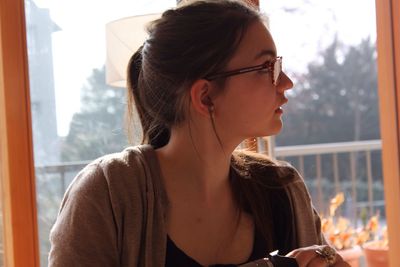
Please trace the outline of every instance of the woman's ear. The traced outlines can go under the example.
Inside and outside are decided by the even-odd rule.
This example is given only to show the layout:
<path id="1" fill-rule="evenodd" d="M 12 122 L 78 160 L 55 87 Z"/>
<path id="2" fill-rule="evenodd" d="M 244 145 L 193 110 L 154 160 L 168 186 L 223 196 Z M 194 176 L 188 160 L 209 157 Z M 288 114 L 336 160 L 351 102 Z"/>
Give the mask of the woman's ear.
<path id="1" fill-rule="evenodd" d="M 214 109 L 214 105 L 211 96 L 212 89 L 213 89 L 209 81 L 203 79 L 199 79 L 193 83 L 191 88 L 190 91 L 191 102 L 192 104 L 194 109 L 201 115 L 209 117 L 210 113 L 210 111 Z"/>

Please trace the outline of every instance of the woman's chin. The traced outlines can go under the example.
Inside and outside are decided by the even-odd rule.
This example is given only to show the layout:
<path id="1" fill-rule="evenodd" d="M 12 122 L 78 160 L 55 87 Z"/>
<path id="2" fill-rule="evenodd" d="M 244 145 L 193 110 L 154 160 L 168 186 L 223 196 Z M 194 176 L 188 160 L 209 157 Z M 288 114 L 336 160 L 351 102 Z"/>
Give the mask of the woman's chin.
<path id="1" fill-rule="evenodd" d="M 261 136 L 271 136 L 279 134 L 282 129 L 283 125 L 282 121 L 280 120 L 274 122 L 272 126 L 267 129 L 266 130 L 264 135 Z"/>
<path id="2" fill-rule="evenodd" d="M 277 135 L 281 132 L 282 126 L 279 126 L 281 127 L 270 129 L 269 129 L 266 131 L 261 132 L 253 136 L 254 137 L 264 137 Z"/>
<path id="3" fill-rule="evenodd" d="M 283 125 L 282 120 L 275 120 L 271 122 L 269 122 L 267 127 L 265 127 L 265 124 L 259 126 L 258 131 L 257 129 L 253 129 L 245 134 L 245 136 L 249 136 L 246 139 L 248 138 L 261 137 L 271 136 L 276 135 L 280 133 L 283 127 Z"/>

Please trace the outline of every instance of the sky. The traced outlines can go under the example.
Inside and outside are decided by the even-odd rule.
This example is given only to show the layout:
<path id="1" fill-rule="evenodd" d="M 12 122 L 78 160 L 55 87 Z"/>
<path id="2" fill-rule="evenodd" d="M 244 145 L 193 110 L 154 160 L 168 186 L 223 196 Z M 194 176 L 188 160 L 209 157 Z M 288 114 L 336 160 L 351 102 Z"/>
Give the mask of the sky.
<path id="1" fill-rule="evenodd" d="M 162 12 L 164 10 L 175 5 L 174 0 L 75 0 L 33 0 L 40 8 L 48 8 L 52 19 L 61 29 L 52 35 L 54 76 L 55 82 L 58 134 L 64 136 L 68 134 L 69 124 L 73 114 L 80 110 L 80 90 L 85 84 L 93 69 L 102 67 L 105 62 L 105 26 L 108 22 L 130 16 Z M 335 36 L 346 45 L 354 45 L 360 43 L 361 39 L 370 36 L 372 40 L 376 40 L 375 17 L 375 0 L 260 0 L 261 10 L 269 17 L 270 29 L 278 49 L 278 54 L 284 57 L 284 68 L 290 72 L 304 72 L 309 61 L 318 60 L 319 52 L 331 43 Z"/>
<path id="2" fill-rule="evenodd" d="M 376 40 L 375 0 L 305 0 L 301 1 L 295 0 L 286 0 L 282 1 L 272 0 L 261 0 L 261 5 L 262 9 L 268 16 L 270 20 L 270 29 L 278 48 L 279 53 L 290 59 L 290 61 L 285 60 L 285 64 L 290 70 L 299 72 L 303 71 L 307 63 L 311 60 L 315 60 L 321 50 L 330 45 L 337 34 L 337 39 L 348 45 L 355 45 L 360 43 L 361 39 L 371 35 L 371 40 Z"/>

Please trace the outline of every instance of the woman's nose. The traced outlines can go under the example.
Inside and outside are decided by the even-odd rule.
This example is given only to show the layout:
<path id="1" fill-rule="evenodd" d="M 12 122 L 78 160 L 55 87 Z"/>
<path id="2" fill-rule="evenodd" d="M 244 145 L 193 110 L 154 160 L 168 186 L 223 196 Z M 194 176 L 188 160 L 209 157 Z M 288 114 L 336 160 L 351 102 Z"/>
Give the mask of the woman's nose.
<path id="1" fill-rule="evenodd" d="M 278 90 L 282 92 L 283 92 L 292 88 L 293 88 L 293 83 L 291 79 L 282 71 L 280 75 L 279 82 L 277 86 Z"/>

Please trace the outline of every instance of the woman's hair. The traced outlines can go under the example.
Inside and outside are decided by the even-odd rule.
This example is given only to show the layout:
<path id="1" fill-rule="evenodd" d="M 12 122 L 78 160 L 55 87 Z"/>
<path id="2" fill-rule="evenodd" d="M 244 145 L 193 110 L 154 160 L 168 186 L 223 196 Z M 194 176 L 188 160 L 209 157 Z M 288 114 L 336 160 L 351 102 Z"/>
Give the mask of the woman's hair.
<path id="1" fill-rule="evenodd" d="M 189 103 L 189 90 L 194 81 L 223 70 L 236 51 L 244 35 L 251 24 L 264 19 L 256 9 L 243 1 L 223 0 L 200 0 L 198 1 L 190 1 L 176 8 L 165 11 L 159 19 L 152 22 L 147 28 L 149 37 L 130 59 L 128 70 L 127 119 L 128 136 L 132 131 L 135 106 L 141 122 L 143 135 L 142 143 L 152 145 L 155 149 L 167 144 L 169 140 L 171 127 L 178 125 L 186 119 L 185 103 Z M 249 182 L 244 179 L 236 179 L 231 183 L 240 210 L 249 210 L 253 215 L 256 226 L 268 242 L 272 242 L 271 233 L 272 227 L 270 222 L 271 210 L 269 202 L 265 200 L 261 201 L 253 197 L 253 192 L 245 189 L 241 190 Z M 217 84 L 223 90 L 224 80 L 220 79 Z M 236 162 L 241 162 L 239 157 Z"/>
<path id="2" fill-rule="evenodd" d="M 132 134 L 134 105 L 138 112 L 142 127 L 142 143 L 150 144 L 156 148 L 161 147 L 168 143 L 171 127 L 182 123 L 185 118 L 189 90 L 193 82 L 215 72 L 223 70 L 235 52 L 243 36 L 250 24 L 262 19 L 257 10 L 243 2 L 227 0 L 220 1 L 210 0 L 202 0 L 198 1 L 189 1 L 179 7 L 165 11 L 159 19 L 152 22 L 147 29 L 149 36 L 142 47 L 131 57 L 128 67 L 127 121 L 128 137 Z M 222 90 L 223 80 L 219 80 L 219 84 Z"/>

